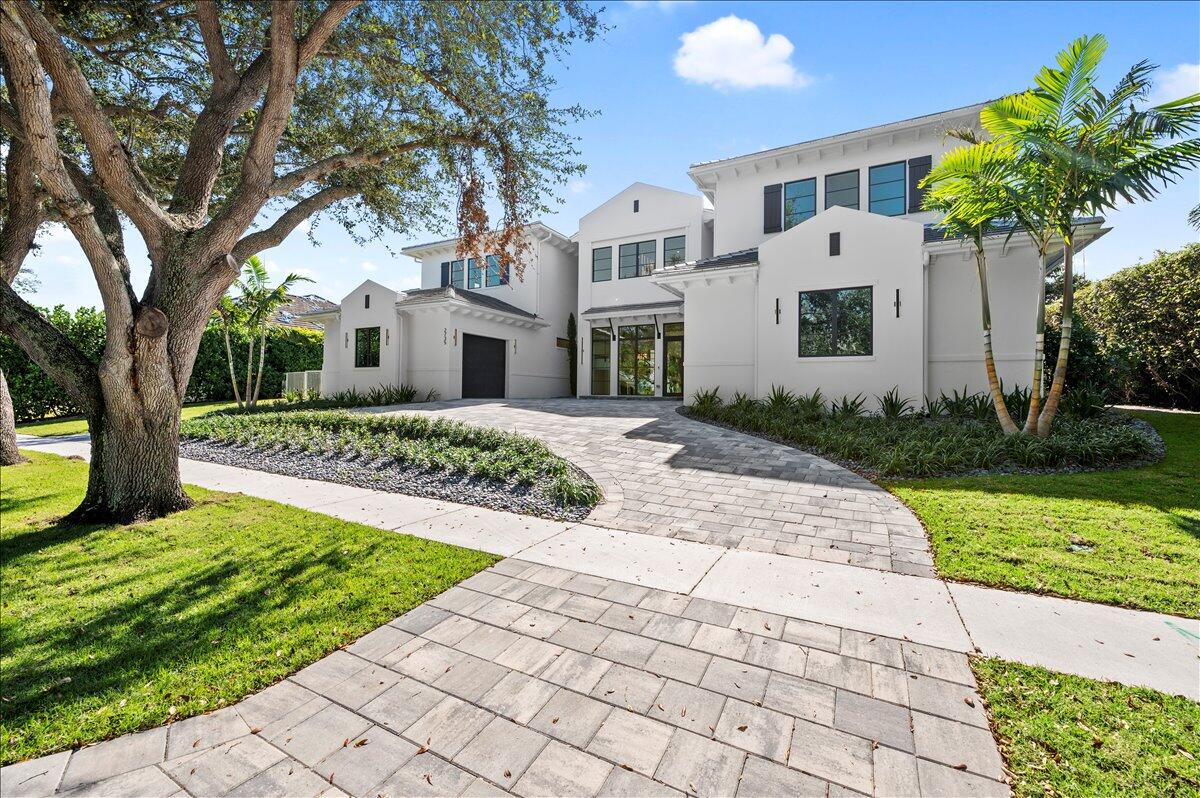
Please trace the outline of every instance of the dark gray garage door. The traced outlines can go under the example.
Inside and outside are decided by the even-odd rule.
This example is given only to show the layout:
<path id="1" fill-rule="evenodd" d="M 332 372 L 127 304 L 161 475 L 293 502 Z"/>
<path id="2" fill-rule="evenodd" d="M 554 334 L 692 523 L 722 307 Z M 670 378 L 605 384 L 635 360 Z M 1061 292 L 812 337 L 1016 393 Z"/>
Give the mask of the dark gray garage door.
<path id="1" fill-rule="evenodd" d="M 506 340 L 465 334 L 463 338 L 462 385 L 462 398 L 505 398 L 505 388 Z"/>

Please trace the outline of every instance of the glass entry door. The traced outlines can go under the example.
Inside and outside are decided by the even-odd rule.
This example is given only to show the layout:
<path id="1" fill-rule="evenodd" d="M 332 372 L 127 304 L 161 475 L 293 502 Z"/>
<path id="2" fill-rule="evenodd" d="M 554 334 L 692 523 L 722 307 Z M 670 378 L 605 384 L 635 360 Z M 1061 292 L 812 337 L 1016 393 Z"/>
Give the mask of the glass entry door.
<path id="1" fill-rule="evenodd" d="M 664 377 L 663 390 L 664 396 L 682 397 L 684 392 L 683 377 L 684 346 L 683 329 L 683 322 L 663 324 L 664 355 L 663 370 Z"/>
<path id="2" fill-rule="evenodd" d="M 620 326 L 618 332 L 618 391 L 619 395 L 654 396 L 654 363 L 655 325 L 640 325 Z"/>

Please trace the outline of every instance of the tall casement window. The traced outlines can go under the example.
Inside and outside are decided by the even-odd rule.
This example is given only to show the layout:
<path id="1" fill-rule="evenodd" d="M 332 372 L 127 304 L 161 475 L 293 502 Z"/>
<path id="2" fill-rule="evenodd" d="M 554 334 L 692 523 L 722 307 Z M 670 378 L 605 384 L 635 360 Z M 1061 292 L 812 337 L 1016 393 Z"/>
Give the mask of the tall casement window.
<path id="1" fill-rule="evenodd" d="M 816 212 L 816 178 L 810 178 L 784 184 L 783 229 L 787 230 L 814 216 Z"/>
<path id="2" fill-rule="evenodd" d="M 619 395 L 654 396 L 654 368 L 655 326 L 650 324 L 622 326 L 618 328 L 618 391 Z"/>
<path id="3" fill-rule="evenodd" d="M 825 208 L 841 206 L 855 209 L 859 209 L 859 174 L 858 170 L 843 172 L 825 176 Z"/>
<path id="4" fill-rule="evenodd" d="M 355 368 L 377 367 L 380 365 L 380 327 L 371 327 L 367 328 L 356 328 L 355 333 Z"/>
<path id="5" fill-rule="evenodd" d="M 669 266 L 679 264 L 685 262 L 686 258 L 686 236 L 681 235 L 679 236 L 668 237 L 664 239 L 664 264 Z"/>
<path id="6" fill-rule="evenodd" d="M 872 288 L 868 286 L 839 289 L 800 292 L 799 357 L 868 356 L 873 353 Z"/>
<path id="7" fill-rule="evenodd" d="M 611 355 L 612 341 L 609 329 L 593 328 L 591 338 L 591 377 L 592 381 L 591 394 L 601 396 L 610 394 Z"/>
<path id="8" fill-rule="evenodd" d="M 905 211 L 905 162 L 901 162 L 869 167 L 869 212 L 892 216 L 903 215 Z"/>
<path id="9" fill-rule="evenodd" d="M 486 279 L 486 287 L 495 287 L 507 284 L 507 280 L 502 272 L 500 261 L 498 257 L 490 254 L 486 259 L 487 264 Z"/>
<path id="10" fill-rule="evenodd" d="M 472 289 L 479 289 L 482 285 L 482 270 L 476 258 L 472 258 L 467 260 L 467 288 Z"/>
<path id="11" fill-rule="evenodd" d="M 592 282 L 608 281 L 612 279 L 612 247 L 594 248 L 592 254 Z"/>
<path id="12" fill-rule="evenodd" d="M 456 288 L 464 288 L 464 261 L 460 260 L 451 261 L 451 285 Z"/>
<path id="13" fill-rule="evenodd" d="M 657 244 L 655 240 L 620 245 L 619 252 L 619 279 L 629 278 L 647 276 L 653 271 L 655 265 Z"/>

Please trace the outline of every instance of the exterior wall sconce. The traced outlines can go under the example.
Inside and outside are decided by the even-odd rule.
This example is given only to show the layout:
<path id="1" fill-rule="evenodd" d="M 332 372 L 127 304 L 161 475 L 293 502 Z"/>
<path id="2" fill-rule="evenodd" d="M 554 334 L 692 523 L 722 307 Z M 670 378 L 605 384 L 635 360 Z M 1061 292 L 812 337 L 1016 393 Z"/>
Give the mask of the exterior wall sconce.
<path id="1" fill-rule="evenodd" d="M 385 346 L 390 344 L 390 328 L 385 328 Z"/>
<path id="2" fill-rule="evenodd" d="M 777 297 L 775 300 L 775 307 L 774 311 L 775 317 L 775 321 L 776 325 L 780 325 L 781 313 L 781 306 L 780 299 Z"/>
<path id="3" fill-rule="evenodd" d="M 344 334 L 344 348 L 348 348 L 348 344 L 349 340 L 348 332 L 347 332 L 345 333 Z"/>

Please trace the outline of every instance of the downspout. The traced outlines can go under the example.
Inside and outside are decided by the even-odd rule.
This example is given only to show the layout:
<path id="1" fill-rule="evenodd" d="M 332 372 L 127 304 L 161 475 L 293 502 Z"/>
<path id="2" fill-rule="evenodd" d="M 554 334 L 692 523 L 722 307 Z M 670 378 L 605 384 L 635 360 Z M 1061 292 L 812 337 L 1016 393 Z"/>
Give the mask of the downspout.
<path id="1" fill-rule="evenodd" d="M 918 398 L 923 408 L 926 397 L 931 395 L 929 367 L 929 334 L 930 316 L 929 291 L 929 274 L 931 263 L 931 256 L 928 250 L 922 248 L 922 293 L 923 297 L 922 308 L 922 378 L 923 396 Z"/>

